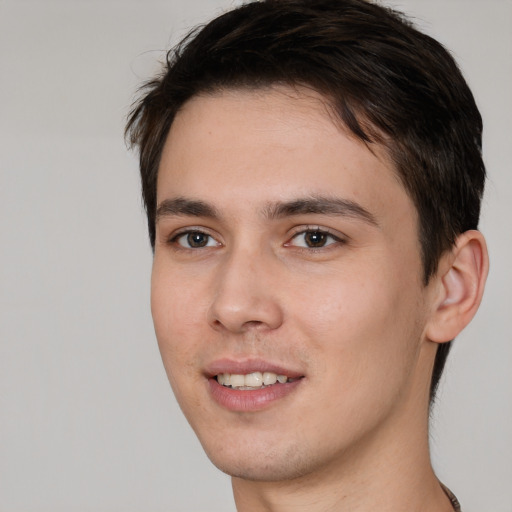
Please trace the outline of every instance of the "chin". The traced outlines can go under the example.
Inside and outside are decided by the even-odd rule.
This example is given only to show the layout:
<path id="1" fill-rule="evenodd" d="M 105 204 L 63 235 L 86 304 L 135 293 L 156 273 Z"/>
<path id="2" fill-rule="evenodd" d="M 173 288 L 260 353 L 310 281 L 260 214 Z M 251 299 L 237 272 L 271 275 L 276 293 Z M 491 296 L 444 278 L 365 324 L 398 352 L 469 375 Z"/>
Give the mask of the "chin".
<path id="1" fill-rule="evenodd" d="M 272 482 L 287 481 L 296 479 L 306 475 L 311 471 L 307 469 L 307 464 L 299 464 L 295 461 L 284 460 L 280 461 L 244 461 L 230 462 L 222 461 L 218 463 L 211 459 L 215 466 L 223 472 L 232 477 L 250 481 Z"/>
<path id="2" fill-rule="evenodd" d="M 308 456 L 304 446 L 299 446 L 295 443 L 284 447 L 282 442 L 272 447 L 257 446 L 253 444 L 244 448 L 239 443 L 225 444 L 217 449 L 213 449 L 203 445 L 209 459 L 218 469 L 232 477 L 253 481 L 277 482 L 299 478 L 311 472 L 314 468 L 314 458 Z"/>

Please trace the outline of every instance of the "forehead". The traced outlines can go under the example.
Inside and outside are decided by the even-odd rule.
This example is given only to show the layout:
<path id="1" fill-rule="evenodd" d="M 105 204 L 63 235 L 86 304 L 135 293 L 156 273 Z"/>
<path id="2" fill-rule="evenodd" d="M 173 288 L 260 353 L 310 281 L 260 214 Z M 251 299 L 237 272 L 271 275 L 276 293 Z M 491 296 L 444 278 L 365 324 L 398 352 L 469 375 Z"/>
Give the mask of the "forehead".
<path id="1" fill-rule="evenodd" d="M 375 144 L 368 146 L 346 130 L 337 119 L 328 101 L 316 91 L 275 85 L 270 88 L 219 91 L 213 94 L 197 96 L 187 102 L 176 116 L 163 150 L 159 171 L 157 194 L 157 202 L 170 196 L 184 196 L 234 204 L 235 195 L 244 197 L 245 203 L 285 200 L 312 195 L 340 195 L 356 202 L 361 198 L 377 209 L 389 201 L 389 193 L 404 197 L 402 203 L 408 203 L 408 199 L 384 148 Z"/>

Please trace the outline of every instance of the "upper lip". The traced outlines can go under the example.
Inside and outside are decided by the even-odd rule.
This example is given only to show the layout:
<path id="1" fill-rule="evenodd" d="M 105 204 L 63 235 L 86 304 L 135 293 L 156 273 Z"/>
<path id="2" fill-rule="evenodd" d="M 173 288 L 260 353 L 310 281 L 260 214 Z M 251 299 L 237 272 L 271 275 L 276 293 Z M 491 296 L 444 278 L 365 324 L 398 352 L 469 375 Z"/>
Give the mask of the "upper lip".
<path id="1" fill-rule="evenodd" d="M 282 364 L 270 362 L 263 359 L 254 358 L 240 359 L 235 359 L 226 358 L 215 360 L 206 366 L 204 372 L 210 378 L 223 373 L 236 374 L 249 374 L 255 372 L 271 372 L 280 375 L 284 375 L 290 378 L 296 378 L 303 377 L 304 373 L 286 366 Z"/>

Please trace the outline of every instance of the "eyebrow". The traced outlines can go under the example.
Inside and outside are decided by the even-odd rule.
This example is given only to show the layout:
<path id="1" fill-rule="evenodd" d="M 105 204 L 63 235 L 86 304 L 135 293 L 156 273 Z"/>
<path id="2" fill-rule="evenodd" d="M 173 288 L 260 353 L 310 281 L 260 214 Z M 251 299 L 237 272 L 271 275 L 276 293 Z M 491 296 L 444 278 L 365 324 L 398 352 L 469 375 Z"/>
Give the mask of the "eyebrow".
<path id="1" fill-rule="evenodd" d="M 189 199 L 181 197 L 170 199 L 166 199 L 159 203 L 156 210 L 155 220 L 158 221 L 161 217 L 172 216 L 186 216 L 212 218 L 218 218 L 219 216 L 216 209 L 212 205 L 200 200 Z"/>
<path id="2" fill-rule="evenodd" d="M 379 225 L 374 215 L 358 203 L 347 199 L 321 196 L 311 196 L 304 198 L 300 198 L 290 201 L 269 203 L 263 210 L 264 217 L 272 220 L 302 215 L 314 214 L 340 216 L 361 220 L 377 228 Z M 170 216 L 181 216 L 200 217 L 214 219 L 219 219 L 220 215 L 215 207 L 209 203 L 199 200 L 180 197 L 162 200 L 157 207 L 155 220 L 157 223 L 160 218 Z"/>
<path id="3" fill-rule="evenodd" d="M 315 214 L 339 216 L 343 216 L 363 221 L 378 228 L 379 225 L 374 215 L 369 211 L 359 204 L 351 200 L 334 197 L 314 196 L 305 198 L 301 198 L 288 202 L 281 202 L 269 204 L 266 209 L 265 214 L 269 219 L 275 219 L 292 216 Z"/>

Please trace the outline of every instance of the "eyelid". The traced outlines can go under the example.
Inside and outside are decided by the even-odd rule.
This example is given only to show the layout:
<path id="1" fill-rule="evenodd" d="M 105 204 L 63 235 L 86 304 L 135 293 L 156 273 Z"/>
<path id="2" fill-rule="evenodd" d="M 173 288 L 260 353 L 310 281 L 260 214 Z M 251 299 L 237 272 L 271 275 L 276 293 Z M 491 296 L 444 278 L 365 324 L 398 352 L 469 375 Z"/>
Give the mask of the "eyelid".
<path id="1" fill-rule="evenodd" d="M 297 226 L 293 228 L 290 235 L 289 234 L 289 239 L 293 238 L 293 237 L 303 233 L 310 232 L 319 232 L 327 234 L 340 241 L 347 240 L 348 238 L 346 235 L 336 230 L 326 227 L 318 225 L 303 225 L 301 226 Z"/>
<path id="2" fill-rule="evenodd" d="M 183 236 L 193 233 L 203 234 L 213 239 L 218 247 L 224 245 L 217 232 L 212 233 L 212 230 L 203 226 L 186 226 L 173 231 L 170 235 L 166 237 L 166 243 L 173 246 L 178 249 L 189 250 L 193 250 L 204 249 L 213 246 L 195 247 L 197 248 L 186 247 L 178 243 L 178 239 Z M 284 246 L 295 247 L 298 249 L 303 249 L 303 247 L 295 246 L 291 243 L 293 239 L 299 235 L 311 232 L 317 232 L 325 234 L 333 238 L 335 242 L 343 244 L 347 242 L 349 237 L 339 231 L 319 225 L 301 225 L 293 228 L 288 236 Z M 330 243 L 325 246 L 316 248 L 312 247 L 306 248 L 309 250 L 318 250 L 325 249 L 331 245 L 335 244 Z"/>
<path id="3" fill-rule="evenodd" d="M 315 248 L 311 247 L 306 248 L 299 246 L 294 246 L 291 242 L 296 236 L 310 232 L 317 232 L 325 234 L 333 238 L 336 241 L 334 242 L 343 244 L 348 241 L 348 237 L 339 231 L 335 231 L 329 228 L 317 225 L 307 225 L 303 226 L 298 226 L 293 229 L 287 241 L 284 245 L 290 247 L 295 247 L 299 249 L 315 250 L 319 250 L 326 249 L 333 244 L 332 243 L 325 246 Z"/>
<path id="4" fill-rule="evenodd" d="M 221 246 L 222 244 L 219 240 L 218 235 L 212 233 L 208 228 L 197 226 L 187 226 L 172 232 L 167 238 L 167 244 L 175 246 L 177 248 L 185 250 L 197 250 L 201 248 L 204 249 L 212 246 L 206 246 L 198 248 L 186 247 L 178 243 L 179 238 L 189 234 L 197 233 L 202 234 L 209 237 L 215 241 L 217 245 L 215 246 Z"/>

